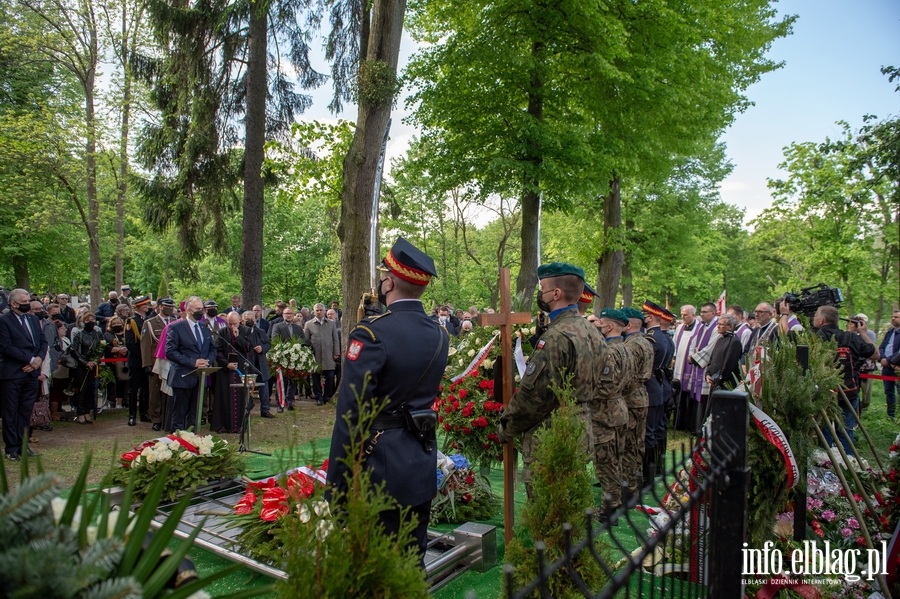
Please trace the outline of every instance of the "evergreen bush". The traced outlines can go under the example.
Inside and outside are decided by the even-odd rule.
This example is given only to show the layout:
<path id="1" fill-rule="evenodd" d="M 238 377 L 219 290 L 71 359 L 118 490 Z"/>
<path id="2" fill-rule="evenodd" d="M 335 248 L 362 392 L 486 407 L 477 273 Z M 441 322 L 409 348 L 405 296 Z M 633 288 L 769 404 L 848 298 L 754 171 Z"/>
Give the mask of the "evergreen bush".
<path id="1" fill-rule="evenodd" d="M 522 513 L 523 527 L 516 530 L 516 535 L 506 550 L 506 560 L 515 566 L 515 583 L 523 586 L 538 575 L 533 543 L 539 541 L 544 543 L 547 564 L 563 555 L 564 547 L 563 523 L 572 523 L 576 532 L 575 542 L 579 541 L 577 532 L 584 529 L 585 510 L 594 507 L 591 473 L 585 467 L 594 457 L 588 455 L 582 443 L 583 435 L 590 434 L 581 416 L 581 411 L 575 404 L 569 376 L 561 389 L 554 389 L 560 405 L 551 416 L 550 425 L 536 433 L 536 446 L 532 471 L 533 497 L 527 500 Z M 591 589 L 599 590 L 606 583 L 606 576 L 586 549 L 573 558 L 575 570 Z M 564 567 L 555 573 L 549 583 L 551 596 L 560 599 L 583 596 L 572 581 Z M 594 544 L 598 552 L 605 553 L 607 547 L 598 538 Z"/>

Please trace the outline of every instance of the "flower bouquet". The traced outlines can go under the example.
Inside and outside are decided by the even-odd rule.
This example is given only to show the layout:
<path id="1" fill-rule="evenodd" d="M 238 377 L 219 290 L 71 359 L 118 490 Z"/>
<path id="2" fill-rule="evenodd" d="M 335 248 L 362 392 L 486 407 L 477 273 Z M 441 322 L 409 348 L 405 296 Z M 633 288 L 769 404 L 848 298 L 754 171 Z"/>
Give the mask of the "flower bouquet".
<path id="1" fill-rule="evenodd" d="M 494 362 L 501 354 L 499 339 L 499 327 L 476 327 L 455 345 L 451 346 L 448 355 L 448 362 L 444 375 L 450 377 L 465 373 L 472 361 L 477 357 L 476 363 L 472 365 L 473 370 L 482 367 L 489 373 Z M 523 337 L 523 350 L 526 354 L 530 353 L 530 346 L 526 348 L 529 337 L 535 333 L 535 325 L 522 325 L 513 327 L 513 341 L 515 345 L 515 338 L 520 332 Z M 487 352 L 481 352 L 487 347 Z"/>
<path id="2" fill-rule="evenodd" d="M 150 440 L 121 455 L 120 460 L 121 467 L 112 473 L 114 483 L 125 486 L 134 475 L 134 497 L 136 501 L 142 501 L 163 469 L 168 468 L 163 494 L 163 500 L 174 501 L 180 493 L 209 483 L 214 480 L 239 476 L 243 469 L 243 464 L 237 453 L 237 448 L 223 439 L 211 435 L 203 436 L 180 430 L 166 437 Z"/>
<path id="3" fill-rule="evenodd" d="M 236 539 L 236 544 L 240 551 L 256 560 L 279 566 L 285 554 L 276 533 L 285 525 L 285 516 L 294 513 L 301 522 L 315 526 L 317 535 L 321 541 L 334 527 L 328 502 L 319 496 L 324 489 L 328 463 L 326 459 L 320 468 L 302 467 L 279 476 L 248 483 L 246 492 L 234 509 L 234 514 L 228 517 L 234 526 L 242 527 Z"/>
<path id="4" fill-rule="evenodd" d="M 275 342 L 267 354 L 267 358 L 271 369 L 281 373 L 285 378 L 297 380 L 308 376 L 313 373 L 318 372 L 320 368 L 311 347 L 301 340 Z"/>
<path id="5" fill-rule="evenodd" d="M 432 502 L 430 520 L 431 524 L 448 523 L 456 523 L 491 519 L 497 511 L 497 502 L 486 478 L 477 474 L 467 459 L 459 454 L 447 456 L 438 451 L 437 486 L 438 494 Z"/>
<path id="6" fill-rule="evenodd" d="M 494 396 L 494 381 L 482 378 L 479 370 L 475 370 L 470 375 L 446 386 L 441 386 L 441 394 L 432 405 L 438 416 L 438 424 L 446 433 L 447 442 L 449 446 L 465 453 L 475 463 L 486 466 L 493 462 L 503 461 L 503 447 L 496 432 L 503 406 Z"/>

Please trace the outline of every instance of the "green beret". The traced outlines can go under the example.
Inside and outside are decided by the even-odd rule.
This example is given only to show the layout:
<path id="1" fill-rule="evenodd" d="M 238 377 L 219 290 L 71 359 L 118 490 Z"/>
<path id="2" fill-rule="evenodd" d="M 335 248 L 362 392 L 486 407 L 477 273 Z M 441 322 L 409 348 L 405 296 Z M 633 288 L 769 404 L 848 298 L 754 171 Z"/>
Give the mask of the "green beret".
<path id="1" fill-rule="evenodd" d="M 560 262 L 554 262 L 540 265 L 537 270 L 538 278 L 542 279 L 550 277 L 555 277 L 567 275 L 575 275 L 583 281 L 585 277 L 583 269 L 572 264 Z"/>
<path id="2" fill-rule="evenodd" d="M 643 321 L 643 314 L 639 311 L 634 308 L 630 307 L 625 307 L 621 311 L 626 317 L 630 319 L 632 318 L 637 319 Z"/>
<path id="3" fill-rule="evenodd" d="M 623 311 L 611 308 L 605 308 L 598 314 L 599 318 L 604 318 L 617 321 L 623 325 L 627 326 L 629 323 L 628 317 L 623 313 Z"/>

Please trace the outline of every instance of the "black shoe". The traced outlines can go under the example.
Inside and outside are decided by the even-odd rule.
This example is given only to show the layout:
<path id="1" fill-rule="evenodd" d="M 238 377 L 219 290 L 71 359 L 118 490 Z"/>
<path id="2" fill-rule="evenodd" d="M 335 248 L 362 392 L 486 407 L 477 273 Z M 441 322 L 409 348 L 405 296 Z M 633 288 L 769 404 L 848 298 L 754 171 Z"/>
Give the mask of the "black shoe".
<path id="1" fill-rule="evenodd" d="M 207 420 L 205 418 L 201 418 L 201 422 L 200 425 L 203 426 L 207 424 Z"/>
<path id="2" fill-rule="evenodd" d="M 37 457 L 39 454 L 36 452 L 35 452 L 29 448 L 27 451 L 28 456 L 31 457 Z"/>
<path id="3" fill-rule="evenodd" d="M 152 430 L 155 431 L 160 431 L 161 429 L 161 423 L 154 423 L 152 426 Z"/>
<path id="4" fill-rule="evenodd" d="M 275 418 L 275 416 L 269 412 L 267 411 L 265 412 L 261 412 L 260 417 L 263 418 Z"/>
<path id="5" fill-rule="evenodd" d="M 49 432 L 53 430 L 53 427 L 49 424 L 46 424 L 35 427 L 36 428 L 43 431 Z"/>
<path id="6" fill-rule="evenodd" d="M 294 409 L 295 409 L 293 405 L 290 405 L 286 408 L 290 411 L 294 411 Z"/>
<path id="7" fill-rule="evenodd" d="M 277 409 L 277 413 L 279 413 L 279 414 L 284 412 L 284 408 L 279 406 Z"/>
<path id="8" fill-rule="evenodd" d="M 6 459 L 10 461 L 19 461 L 20 459 L 20 455 L 17 451 L 13 453 L 9 453 L 5 454 Z"/>
<path id="9" fill-rule="evenodd" d="M 136 424 L 136 420 L 135 416 L 131 415 L 133 416 L 129 416 L 128 422 L 128 426 L 135 426 Z"/>
<path id="10" fill-rule="evenodd" d="M 324 404 L 325 403 L 321 400 L 316 400 L 316 405 L 319 406 L 323 406 Z"/>
<path id="11" fill-rule="evenodd" d="M 153 421 L 152 420 L 148 414 L 141 414 L 140 417 L 140 422 L 144 423 L 148 423 Z"/>

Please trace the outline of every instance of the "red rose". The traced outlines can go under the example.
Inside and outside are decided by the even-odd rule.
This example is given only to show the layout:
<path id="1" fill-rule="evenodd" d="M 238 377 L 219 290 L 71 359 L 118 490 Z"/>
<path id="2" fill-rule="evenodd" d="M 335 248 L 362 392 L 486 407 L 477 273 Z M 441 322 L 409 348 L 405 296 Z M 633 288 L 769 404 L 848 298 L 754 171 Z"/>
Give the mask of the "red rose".
<path id="1" fill-rule="evenodd" d="M 866 546 L 866 542 L 864 537 L 863 536 L 859 536 L 856 541 L 858 545 L 862 546 Z"/>
<path id="2" fill-rule="evenodd" d="M 483 389 L 487 389 L 489 386 L 489 382 L 486 380 L 481 380 L 479 383 L 479 388 Z"/>
<path id="3" fill-rule="evenodd" d="M 439 415 L 437 420 L 438 420 L 439 423 L 442 423 L 444 421 L 444 417 L 440 415 Z"/>
<path id="4" fill-rule="evenodd" d="M 489 388 L 491 389 L 488 389 L 488 395 L 490 398 L 494 398 L 495 396 L 493 388 Z"/>
<path id="5" fill-rule="evenodd" d="M 449 423 L 444 423 L 444 425 L 443 426 L 445 431 L 450 431 L 451 429 L 451 427 Z"/>
<path id="6" fill-rule="evenodd" d="M 464 399 L 467 395 L 467 393 L 466 389 L 461 389 L 458 394 L 458 395 L 460 399 Z"/>
<path id="7" fill-rule="evenodd" d="M 458 401 L 454 401 L 452 405 L 454 410 L 458 410 L 460 407 L 460 402 Z"/>
<path id="8" fill-rule="evenodd" d="M 472 414 L 472 408 L 468 407 L 467 407 L 462 410 L 462 415 L 467 418 L 471 416 Z"/>
<path id="9" fill-rule="evenodd" d="M 464 493 L 463 496 L 463 500 L 465 503 L 469 503 L 472 501 L 472 497 L 471 494 L 467 493 Z"/>
<path id="10" fill-rule="evenodd" d="M 456 396 L 452 394 L 451 394 L 447 396 L 447 401 L 452 403 L 456 401 Z"/>
<path id="11" fill-rule="evenodd" d="M 492 411 L 493 409 L 493 403 L 495 403 L 491 401 L 487 401 L 485 402 L 484 402 L 483 406 L 486 411 Z"/>
<path id="12" fill-rule="evenodd" d="M 480 374 L 477 368 L 471 373 L 471 377 L 474 378 L 479 378 Z"/>
<path id="13" fill-rule="evenodd" d="M 452 405 L 447 405 L 444 409 L 445 413 L 450 414 L 454 411 L 454 409 Z"/>
<path id="14" fill-rule="evenodd" d="M 459 447 L 457 443 L 452 443 L 451 446 L 451 448 L 455 449 L 459 449 Z"/>
<path id="15" fill-rule="evenodd" d="M 488 443 L 484 443 L 483 446 L 484 449 L 490 449 L 491 445 Z"/>
<path id="16" fill-rule="evenodd" d="M 253 510 L 253 507 L 257 499 L 256 494 L 251 490 L 247 490 L 245 494 L 235 506 L 235 514 L 240 515 L 250 514 Z"/>
<path id="17" fill-rule="evenodd" d="M 470 474 L 465 478 L 465 482 L 469 485 L 470 485 L 474 484 L 475 480 L 474 476 Z"/>
<path id="18" fill-rule="evenodd" d="M 471 430 L 471 429 L 467 427 L 463 427 L 462 430 L 463 433 L 467 435 L 470 435 L 472 431 Z"/>
<path id="19" fill-rule="evenodd" d="M 488 435 L 488 439 L 492 441 L 499 442 L 499 438 L 496 433 L 491 433 Z"/>
<path id="20" fill-rule="evenodd" d="M 486 428 L 488 425 L 488 420 L 483 416 L 482 416 L 477 419 L 478 426 L 482 428 Z"/>

